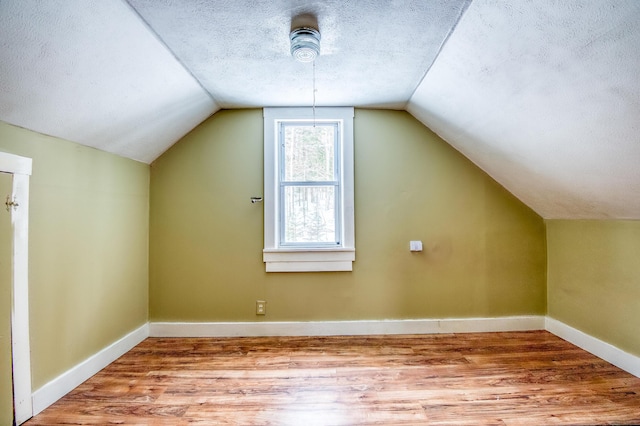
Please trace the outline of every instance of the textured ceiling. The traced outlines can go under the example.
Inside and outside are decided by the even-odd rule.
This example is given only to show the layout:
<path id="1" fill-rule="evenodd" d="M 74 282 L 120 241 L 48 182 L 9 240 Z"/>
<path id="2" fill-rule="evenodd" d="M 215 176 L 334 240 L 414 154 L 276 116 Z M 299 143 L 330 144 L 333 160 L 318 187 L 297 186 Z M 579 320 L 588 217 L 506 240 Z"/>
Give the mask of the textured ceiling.
<path id="1" fill-rule="evenodd" d="M 468 0 L 408 1 L 361 0 L 354 2 L 339 0 L 309 1 L 273 0 L 269 1 L 205 0 L 178 1 L 174 0 L 129 0 L 130 3 L 223 108 L 266 106 L 309 106 L 313 99 L 313 66 L 291 60 L 289 36 L 293 18 L 302 15 L 315 16 L 321 33 L 321 54 L 316 63 L 317 105 L 403 108 L 436 56 L 441 46 L 467 5 Z"/>
<path id="2" fill-rule="evenodd" d="M 514 3 L 495 0 L 473 2 L 425 79 L 413 96 L 407 109 L 545 218 L 640 218 L 640 16 L 640 0 L 561 1 L 541 0 Z"/>
<path id="3" fill-rule="evenodd" d="M 214 101 L 146 27 L 127 4 L 119 0 L 0 0 L 0 120 L 36 131 L 70 140 L 142 161 L 151 161 L 199 123 L 218 109 Z"/>
<path id="4" fill-rule="evenodd" d="M 313 65 L 294 62 L 289 54 L 288 34 L 293 23 L 315 22 L 322 34 L 321 55 L 316 62 L 316 104 L 405 109 L 422 121 L 545 218 L 640 218 L 640 55 L 640 2 L 633 0 L 598 0 L 505 2 L 501 0 L 362 0 L 356 1 L 124 0 L 0 0 L 0 117 L 2 121 L 149 163 L 219 108 L 310 105 L 313 98 Z"/>

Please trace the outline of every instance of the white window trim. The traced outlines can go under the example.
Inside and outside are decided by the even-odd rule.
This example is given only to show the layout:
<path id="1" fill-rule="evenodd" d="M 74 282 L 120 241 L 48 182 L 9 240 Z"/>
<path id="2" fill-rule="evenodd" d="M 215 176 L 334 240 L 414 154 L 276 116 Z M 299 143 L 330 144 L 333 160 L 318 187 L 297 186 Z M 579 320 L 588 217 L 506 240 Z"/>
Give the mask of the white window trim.
<path id="1" fill-rule="evenodd" d="M 353 127 L 354 107 L 323 107 L 314 109 L 308 108 L 263 108 L 264 122 L 264 243 L 263 258 L 268 272 L 351 271 L 355 255 L 354 203 L 354 158 Z M 342 150 L 342 213 L 343 219 L 341 247 L 322 247 L 306 248 L 280 247 L 278 242 L 279 234 L 277 209 L 279 192 L 277 187 L 278 177 L 277 122 L 298 120 L 305 121 L 314 120 L 342 120 L 342 141 L 340 145 Z"/>

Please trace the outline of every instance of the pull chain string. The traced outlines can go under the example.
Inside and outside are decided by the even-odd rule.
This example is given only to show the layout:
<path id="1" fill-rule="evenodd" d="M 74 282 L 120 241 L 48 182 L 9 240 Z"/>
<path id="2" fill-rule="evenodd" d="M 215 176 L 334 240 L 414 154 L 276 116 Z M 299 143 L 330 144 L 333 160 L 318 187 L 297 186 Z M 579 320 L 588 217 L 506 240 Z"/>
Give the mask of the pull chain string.
<path id="1" fill-rule="evenodd" d="M 316 125 L 316 113 L 315 109 L 316 105 L 316 82 L 315 63 L 315 59 L 312 64 L 313 68 L 313 102 L 312 106 L 313 116 L 313 126 L 315 129 Z"/>

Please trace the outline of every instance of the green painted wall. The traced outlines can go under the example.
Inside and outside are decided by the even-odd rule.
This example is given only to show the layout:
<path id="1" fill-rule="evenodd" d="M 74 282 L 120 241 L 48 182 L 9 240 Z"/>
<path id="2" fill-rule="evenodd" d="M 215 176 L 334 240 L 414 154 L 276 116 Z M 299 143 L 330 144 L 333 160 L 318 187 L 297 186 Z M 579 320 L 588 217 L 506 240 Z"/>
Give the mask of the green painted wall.
<path id="1" fill-rule="evenodd" d="M 12 272 L 11 264 L 12 230 L 10 213 L 1 207 L 0 212 L 0 425 L 11 425 L 13 420 L 12 361 L 11 336 L 11 288 Z M 12 179 L 10 174 L 0 173 L 0 199 L 4 202 L 5 196 L 12 193 Z"/>
<path id="2" fill-rule="evenodd" d="M 262 110 L 221 111 L 201 125 L 152 164 L 149 189 L 149 166 L 0 122 L 0 150 L 34 158 L 34 173 L 31 180 L 30 245 L 30 297 L 33 385 L 38 388 L 147 321 L 280 321 L 479 317 L 531 314 L 546 314 L 640 357 L 640 292 L 640 221 L 544 221 L 406 112 L 357 109 L 355 118 L 356 260 L 352 273 L 265 273 L 262 258 L 263 205 L 249 203 L 250 196 L 262 194 Z M 5 304 L 0 306 L 0 375 L 6 370 L 7 352 Z M 0 376 L 0 412 L 10 405 L 10 388 Z M 408 241 L 421 238 L 426 248 L 423 253 L 409 253 Z M 256 299 L 267 299 L 267 317 L 255 317 Z M 7 281 L 0 278 L 0 299 L 8 301 Z"/>
<path id="3" fill-rule="evenodd" d="M 148 227 L 149 167 L 144 164 L 69 142 L 29 131 L 0 122 L 0 150 L 33 158 L 33 174 L 31 178 L 30 233 L 29 247 L 30 253 L 30 315 L 33 386 L 35 390 L 146 322 L 148 318 Z"/>
<path id="4" fill-rule="evenodd" d="M 640 357 L 640 340 L 638 332 L 640 328 L 640 221 L 604 221 L 552 220 L 547 222 L 548 258 L 548 312 L 549 316 L 635 355 Z"/>
<path id="5" fill-rule="evenodd" d="M 263 204 L 250 204 L 249 197 L 263 193 L 263 123 L 261 110 L 221 111 L 199 126 L 152 164 L 150 210 L 150 320 L 155 321 L 280 321 L 385 319 L 459 317 L 487 317 L 526 314 L 546 314 L 546 246 L 544 221 L 406 112 L 356 109 L 355 122 L 356 261 L 352 273 L 265 273 L 262 260 Z M 407 249 L 411 239 L 423 240 L 425 251 L 413 254 Z M 267 300 L 267 316 L 255 316 L 255 300 Z"/>

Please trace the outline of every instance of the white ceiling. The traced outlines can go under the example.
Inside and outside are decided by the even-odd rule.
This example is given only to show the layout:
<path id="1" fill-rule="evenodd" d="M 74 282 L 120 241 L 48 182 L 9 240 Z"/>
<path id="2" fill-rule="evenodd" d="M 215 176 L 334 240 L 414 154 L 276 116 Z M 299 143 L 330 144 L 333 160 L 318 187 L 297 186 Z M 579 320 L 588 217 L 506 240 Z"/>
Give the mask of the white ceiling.
<path id="1" fill-rule="evenodd" d="M 408 111 L 445 139 L 545 218 L 640 218 L 640 1 L 603 0 L 579 1 L 540 0 L 516 3 L 499 0 L 473 1 L 430 72 L 409 101 Z"/>
<path id="2" fill-rule="evenodd" d="M 321 105 L 403 108 L 424 75 L 447 36 L 461 15 L 469 0 L 439 1 L 412 0 L 400 1 L 360 0 L 354 3 L 341 0 L 307 1 L 275 0 L 268 1 L 206 0 L 179 1 L 164 0 L 128 0 L 136 10 L 212 96 L 223 109 L 262 106 L 294 106 L 311 105 L 313 96 L 313 69 L 311 65 L 296 62 L 290 55 L 289 35 L 293 18 L 300 15 L 316 15 L 321 35 L 321 55 L 316 62 L 317 103 Z"/>
<path id="3" fill-rule="evenodd" d="M 0 117 L 2 121 L 149 163 L 219 108 L 310 105 L 313 97 L 313 65 L 296 63 L 289 55 L 288 35 L 292 24 L 316 20 L 322 34 L 321 55 L 316 62 L 317 105 L 324 105 L 406 109 L 545 218 L 640 218 L 640 49 L 640 3 L 636 0 L 537 0 L 517 3 L 500 0 L 364 0 L 354 1 L 270 0 L 0 0 Z"/>

